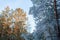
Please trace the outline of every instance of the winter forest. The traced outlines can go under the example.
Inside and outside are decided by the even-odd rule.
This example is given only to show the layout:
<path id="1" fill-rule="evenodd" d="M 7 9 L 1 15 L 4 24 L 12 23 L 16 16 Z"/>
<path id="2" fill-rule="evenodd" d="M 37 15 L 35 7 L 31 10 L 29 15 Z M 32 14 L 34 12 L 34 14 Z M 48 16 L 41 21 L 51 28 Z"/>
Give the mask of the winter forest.
<path id="1" fill-rule="evenodd" d="M 25 1 L 27 0 L 20 1 L 22 0 L 0 0 L 1 1 L 0 4 L 0 40 L 60 40 L 60 13 L 59 15 L 60 11 L 60 0 L 31 0 L 27 1 L 29 0 Z M 31 2 L 33 4 L 28 4 Z M 19 6 L 20 4 L 21 2 L 21 6 Z"/>

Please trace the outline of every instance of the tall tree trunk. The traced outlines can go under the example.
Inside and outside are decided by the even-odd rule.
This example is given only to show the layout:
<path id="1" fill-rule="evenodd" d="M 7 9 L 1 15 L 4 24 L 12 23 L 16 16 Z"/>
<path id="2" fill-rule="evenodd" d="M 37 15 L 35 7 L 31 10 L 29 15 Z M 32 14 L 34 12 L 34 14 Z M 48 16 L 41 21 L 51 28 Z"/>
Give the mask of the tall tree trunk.
<path id="1" fill-rule="evenodd" d="M 57 11 L 57 5 L 56 0 L 54 0 L 54 12 L 56 20 L 56 22 L 57 34 L 58 40 L 60 36 L 60 34 L 59 23 L 59 19 Z"/>

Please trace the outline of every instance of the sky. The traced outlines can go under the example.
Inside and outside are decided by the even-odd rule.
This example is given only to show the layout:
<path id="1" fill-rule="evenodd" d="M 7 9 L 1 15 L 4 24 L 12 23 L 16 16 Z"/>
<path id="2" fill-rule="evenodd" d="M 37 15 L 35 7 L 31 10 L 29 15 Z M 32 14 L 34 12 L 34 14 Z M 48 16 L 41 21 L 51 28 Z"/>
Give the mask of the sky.
<path id="1" fill-rule="evenodd" d="M 33 6 L 32 2 L 30 1 L 32 0 L 0 0 L 0 12 L 2 9 L 3 11 L 5 7 L 6 8 L 8 6 L 12 9 L 20 8 L 24 10 L 27 14 L 28 18 L 28 23 L 26 24 L 29 24 L 27 31 L 31 33 L 35 30 L 35 22 L 32 15 L 28 15 L 29 9 L 29 8 Z"/>
<path id="2" fill-rule="evenodd" d="M 29 0 L 0 0 L 0 10 L 2 10 L 7 6 L 8 6 L 12 9 L 21 8 L 28 13 L 30 7 L 33 5 L 31 1 Z"/>
<path id="3" fill-rule="evenodd" d="M 34 33 L 32 32 L 36 31 L 35 25 L 36 27 L 35 21 L 33 17 L 33 15 L 28 15 L 28 22 L 26 23 L 28 23 L 27 27 L 28 25 L 27 30 L 29 33 Z"/>

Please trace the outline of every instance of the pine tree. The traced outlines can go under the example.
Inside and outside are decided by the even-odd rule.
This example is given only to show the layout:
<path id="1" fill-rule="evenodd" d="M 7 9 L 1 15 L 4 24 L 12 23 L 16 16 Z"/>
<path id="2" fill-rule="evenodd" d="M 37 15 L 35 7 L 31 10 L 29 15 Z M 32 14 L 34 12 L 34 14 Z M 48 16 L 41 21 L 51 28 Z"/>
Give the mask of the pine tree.
<path id="1" fill-rule="evenodd" d="M 56 34 L 57 31 L 56 31 L 56 18 L 55 18 L 55 14 L 54 14 L 54 0 L 44 0 L 42 1 L 42 0 L 31 0 L 33 2 L 33 7 L 30 8 L 29 14 L 32 14 L 34 17 L 35 18 L 35 22 L 36 22 L 37 26 L 36 26 L 37 31 L 33 34 L 35 38 L 37 38 L 36 40 L 40 40 L 41 37 L 41 34 L 43 34 L 45 32 L 46 35 L 45 36 L 46 39 L 51 39 L 51 40 L 53 39 L 53 40 L 57 40 L 57 34 Z M 59 14 L 60 13 L 59 11 L 60 8 L 59 8 L 60 6 L 59 6 L 59 0 L 57 0 L 57 9 Z M 48 36 L 51 36 L 52 37 L 46 38 L 46 36 L 48 37 Z M 47 34 L 49 34 L 47 35 Z M 42 36 L 44 36 L 42 35 Z M 44 39 L 42 38 L 42 39 Z M 38 34 L 38 35 L 37 34 Z M 36 37 L 35 36 L 36 36 Z"/>

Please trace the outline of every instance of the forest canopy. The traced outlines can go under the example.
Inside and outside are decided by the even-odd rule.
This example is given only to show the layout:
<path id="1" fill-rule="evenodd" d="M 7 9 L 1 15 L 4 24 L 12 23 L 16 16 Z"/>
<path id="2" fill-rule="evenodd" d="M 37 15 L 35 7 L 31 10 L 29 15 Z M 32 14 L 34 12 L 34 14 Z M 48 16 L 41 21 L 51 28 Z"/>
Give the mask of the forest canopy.
<path id="1" fill-rule="evenodd" d="M 7 6 L 5 9 L 0 12 L 0 40 L 25 40 L 21 37 L 19 36 L 23 33 L 27 33 L 26 28 L 25 30 L 26 24 L 26 19 L 27 21 L 26 13 L 20 8 L 16 8 L 15 10 L 11 9 Z"/>

